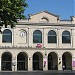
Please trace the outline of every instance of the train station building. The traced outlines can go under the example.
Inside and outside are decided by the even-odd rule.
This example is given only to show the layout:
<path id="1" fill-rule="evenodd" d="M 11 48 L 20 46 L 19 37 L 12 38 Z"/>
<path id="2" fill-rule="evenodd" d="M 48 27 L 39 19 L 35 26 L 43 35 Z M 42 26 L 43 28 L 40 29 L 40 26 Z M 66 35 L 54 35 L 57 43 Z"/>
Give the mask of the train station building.
<path id="1" fill-rule="evenodd" d="M 62 20 L 61 21 L 60 16 L 54 14 L 47 11 L 43 11 L 35 14 L 30 14 L 28 19 L 24 20 L 18 20 L 18 22 L 15 26 L 15 27 L 11 29 L 11 28 L 8 24 L 8 27 L 6 28 L 3 26 L 1 30 L 3 32 L 0 35 L 0 71 L 32 71 L 39 70 L 43 71 L 52 70 L 63 70 L 64 67 L 64 70 L 75 70 L 75 17 L 73 16 L 72 15 L 70 20 Z"/>

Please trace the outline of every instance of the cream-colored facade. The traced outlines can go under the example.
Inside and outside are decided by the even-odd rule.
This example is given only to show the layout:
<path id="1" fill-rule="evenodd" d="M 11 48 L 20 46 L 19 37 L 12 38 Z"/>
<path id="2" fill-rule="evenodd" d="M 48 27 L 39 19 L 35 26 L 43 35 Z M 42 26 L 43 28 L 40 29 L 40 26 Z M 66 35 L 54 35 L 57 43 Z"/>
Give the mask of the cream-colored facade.
<path id="1" fill-rule="evenodd" d="M 15 71 L 28 71 L 41 70 L 45 71 L 50 70 L 63 70 L 63 66 L 65 66 L 65 70 L 75 70 L 75 39 L 75 17 L 73 17 L 72 15 L 71 20 L 60 20 L 60 17 L 51 13 L 47 12 L 48 11 L 44 11 L 33 15 L 29 15 L 29 19 L 25 20 L 18 20 L 18 23 L 12 30 L 10 26 L 9 26 L 6 28 L 2 27 L 2 33 L 5 30 L 10 30 L 12 34 L 11 37 L 11 42 L 6 42 L 2 40 L 3 37 L 4 39 L 7 35 L 8 37 L 5 39 L 8 40 L 7 38 L 9 38 L 8 34 L 7 33 L 4 37 L 3 34 L 4 33 L 0 34 L 0 71 L 10 71 L 8 70 Z M 50 31 L 54 31 L 56 34 L 56 42 L 51 43 L 49 42 L 48 41 L 48 32 Z M 33 42 L 33 40 L 39 34 L 35 35 L 34 35 L 35 37 L 33 37 L 34 32 L 35 31 L 40 31 L 41 33 L 42 38 L 41 41 L 43 42 Z M 68 35 L 64 36 L 70 37 L 70 42 L 65 43 L 63 42 L 62 41 L 63 37 L 62 34 L 65 30 L 66 31 L 71 35 L 67 36 Z M 24 59 L 22 56 L 26 57 Z M 8 67 L 7 65 L 10 63 L 10 64 Z M 37 38 L 39 41 L 40 37 L 39 39 Z M 66 37 L 65 39 L 67 39 Z M 21 60 L 21 56 L 22 58 Z M 8 68 L 9 67 L 11 68 Z"/>

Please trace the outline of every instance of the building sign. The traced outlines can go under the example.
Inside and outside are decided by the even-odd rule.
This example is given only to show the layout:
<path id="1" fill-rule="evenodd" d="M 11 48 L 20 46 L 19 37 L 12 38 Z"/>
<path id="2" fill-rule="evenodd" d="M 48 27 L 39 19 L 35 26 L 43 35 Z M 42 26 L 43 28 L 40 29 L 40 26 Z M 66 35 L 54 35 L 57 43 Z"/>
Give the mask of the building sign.
<path id="1" fill-rule="evenodd" d="M 73 67 L 75 67 L 75 60 L 73 60 L 72 63 Z"/>
<path id="2" fill-rule="evenodd" d="M 47 58 L 44 58 L 44 69 L 45 67 L 47 62 Z"/>
<path id="3" fill-rule="evenodd" d="M 42 44 L 36 44 L 38 45 L 35 47 L 40 48 L 42 47 Z"/>

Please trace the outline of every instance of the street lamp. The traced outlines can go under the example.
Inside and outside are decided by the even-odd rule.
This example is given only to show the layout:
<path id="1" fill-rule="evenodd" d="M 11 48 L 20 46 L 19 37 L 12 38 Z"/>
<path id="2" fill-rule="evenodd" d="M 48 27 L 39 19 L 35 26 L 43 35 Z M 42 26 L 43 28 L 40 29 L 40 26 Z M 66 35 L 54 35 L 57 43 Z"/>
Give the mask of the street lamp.
<path id="1" fill-rule="evenodd" d="M 45 51 L 45 57 L 47 54 L 46 49 Z"/>

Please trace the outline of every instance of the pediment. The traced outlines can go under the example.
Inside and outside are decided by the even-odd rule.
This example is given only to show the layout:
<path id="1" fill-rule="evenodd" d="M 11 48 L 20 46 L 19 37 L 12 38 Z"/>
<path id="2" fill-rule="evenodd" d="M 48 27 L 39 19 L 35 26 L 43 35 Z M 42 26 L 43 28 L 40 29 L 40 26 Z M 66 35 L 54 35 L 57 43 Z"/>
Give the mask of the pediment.
<path id="1" fill-rule="evenodd" d="M 40 12 L 32 15 L 31 13 L 29 16 L 30 17 L 29 21 L 32 22 L 36 23 L 43 22 L 56 23 L 57 23 L 57 21 L 59 17 L 59 16 L 54 14 L 47 11 L 42 11 L 44 12 Z"/>

